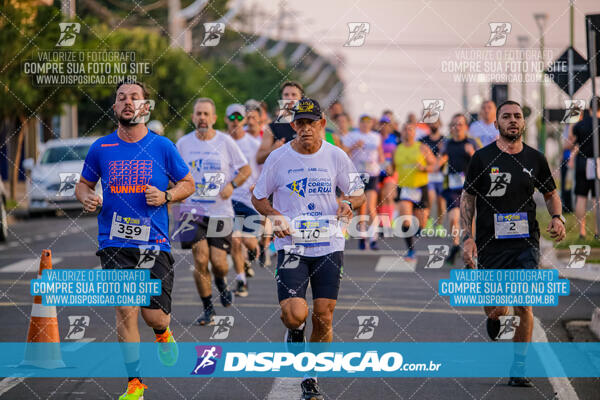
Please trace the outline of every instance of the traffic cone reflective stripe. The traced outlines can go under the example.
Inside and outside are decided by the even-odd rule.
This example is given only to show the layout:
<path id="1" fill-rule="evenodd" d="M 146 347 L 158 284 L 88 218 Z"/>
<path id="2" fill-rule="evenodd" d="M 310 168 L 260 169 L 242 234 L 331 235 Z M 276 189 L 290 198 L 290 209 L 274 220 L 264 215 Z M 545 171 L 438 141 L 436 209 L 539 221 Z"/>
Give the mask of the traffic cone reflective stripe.
<path id="1" fill-rule="evenodd" d="M 55 306 L 43 306 L 41 296 L 34 296 L 29 327 L 27 335 L 27 340 L 28 344 L 26 348 L 24 360 L 21 364 L 25 366 L 29 365 L 41 368 L 58 368 L 65 367 L 60 350 L 60 340 L 56 310 Z M 41 278 L 43 269 L 52 269 L 51 254 L 50 250 L 43 250 L 39 268 L 38 278 Z"/>

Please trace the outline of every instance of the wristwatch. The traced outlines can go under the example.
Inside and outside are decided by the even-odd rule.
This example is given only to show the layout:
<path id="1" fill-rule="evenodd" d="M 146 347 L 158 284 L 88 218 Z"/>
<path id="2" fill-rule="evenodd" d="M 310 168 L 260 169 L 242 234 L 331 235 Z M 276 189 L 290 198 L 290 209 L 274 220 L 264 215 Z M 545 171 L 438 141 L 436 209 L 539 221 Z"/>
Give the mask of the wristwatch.
<path id="1" fill-rule="evenodd" d="M 348 200 L 343 200 L 340 202 L 345 203 L 350 207 L 351 211 L 353 211 L 353 207 L 351 202 Z"/>
<path id="2" fill-rule="evenodd" d="M 557 218 L 564 224 L 562 225 L 566 225 L 566 220 L 564 216 L 562 215 L 560 215 L 556 214 L 558 215 L 552 215 L 552 219 Z"/>
<path id="3" fill-rule="evenodd" d="M 166 203 L 170 203 L 168 202 L 172 201 L 172 197 L 171 193 L 170 193 L 167 191 L 165 191 L 165 197 Z"/>
<path id="4" fill-rule="evenodd" d="M 463 235 L 462 240 L 463 243 L 467 240 L 472 238 L 472 235 L 469 233 L 465 233 L 465 235 Z"/>
<path id="5" fill-rule="evenodd" d="M 238 188 L 238 186 L 233 179 L 230 183 L 231 183 L 231 184 L 234 189 Z"/>

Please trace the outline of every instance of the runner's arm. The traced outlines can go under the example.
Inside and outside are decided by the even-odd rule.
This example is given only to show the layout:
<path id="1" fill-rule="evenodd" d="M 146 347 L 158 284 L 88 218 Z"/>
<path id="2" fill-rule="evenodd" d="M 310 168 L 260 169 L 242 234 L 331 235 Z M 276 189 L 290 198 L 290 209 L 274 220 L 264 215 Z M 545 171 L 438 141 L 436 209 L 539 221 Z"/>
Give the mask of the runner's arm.
<path id="1" fill-rule="evenodd" d="M 268 218 L 272 221 L 273 233 L 276 237 L 282 238 L 286 236 L 291 235 L 291 229 L 285 217 L 278 211 L 272 207 L 267 196 L 261 199 L 257 199 L 253 192 L 251 201 L 256 210 L 262 215 Z"/>
<path id="2" fill-rule="evenodd" d="M 366 196 L 363 191 L 360 195 L 352 196 L 348 196 L 344 195 L 339 198 L 340 202 L 344 200 L 349 201 L 352 205 L 352 210 L 356 210 L 362 206 L 365 202 L 366 200 Z"/>
<path id="3" fill-rule="evenodd" d="M 101 206 L 102 204 L 102 197 L 95 194 L 95 187 L 98 182 L 92 182 L 87 180 L 81 175 L 80 180 L 75 187 L 75 195 L 77 199 L 81 202 L 84 207 L 85 211 L 91 212 L 95 211 L 96 207 Z"/>
<path id="4" fill-rule="evenodd" d="M 248 178 L 251 174 L 252 172 L 251 168 L 249 164 L 246 164 L 239 169 L 237 174 L 233 180 L 230 182 L 235 183 L 236 188 L 242 185 Z"/>
<path id="5" fill-rule="evenodd" d="M 192 176 L 189 171 L 186 176 L 177 182 L 174 187 L 168 190 L 172 197 L 173 202 L 181 201 L 185 199 L 194 193 L 195 189 L 195 184 Z"/>
<path id="6" fill-rule="evenodd" d="M 281 139 L 275 142 L 273 133 L 267 124 L 267 126 L 265 126 L 261 143 L 256 155 L 256 159 L 258 164 L 264 164 L 268 156 L 271 152 L 285 143 L 285 139 Z M 281 142 L 276 148 L 275 146 L 277 142 Z"/>
<path id="7" fill-rule="evenodd" d="M 476 196 L 468 193 L 467 191 L 463 190 L 461 194 L 460 203 L 460 218 L 461 230 L 465 233 L 462 235 L 472 238 L 472 230 L 473 220 L 475 213 L 475 208 Z"/>
<path id="8" fill-rule="evenodd" d="M 427 165 L 423 167 L 423 172 L 434 172 L 435 169 L 437 165 L 437 161 L 436 158 L 430 148 L 425 144 L 421 144 L 421 151 L 423 154 L 425 158 L 426 164 Z"/>

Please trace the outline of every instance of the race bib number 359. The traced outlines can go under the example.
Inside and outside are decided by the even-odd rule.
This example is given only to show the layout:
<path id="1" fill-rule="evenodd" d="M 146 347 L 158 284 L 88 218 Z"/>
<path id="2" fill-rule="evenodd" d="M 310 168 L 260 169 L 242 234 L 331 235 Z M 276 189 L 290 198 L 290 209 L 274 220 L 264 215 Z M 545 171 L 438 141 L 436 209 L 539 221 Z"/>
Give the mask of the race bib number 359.
<path id="1" fill-rule="evenodd" d="M 147 243 L 149 239 L 151 223 L 150 222 L 150 218 L 133 218 L 120 216 L 114 211 L 110 231 L 110 240 L 114 237 L 138 243 Z"/>
<path id="2" fill-rule="evenodd" d="M 529 237 L 529 226 L 527 213 L 498 213 L 494 215 L 495 239 L 505 239 L 524 238 Z"/>

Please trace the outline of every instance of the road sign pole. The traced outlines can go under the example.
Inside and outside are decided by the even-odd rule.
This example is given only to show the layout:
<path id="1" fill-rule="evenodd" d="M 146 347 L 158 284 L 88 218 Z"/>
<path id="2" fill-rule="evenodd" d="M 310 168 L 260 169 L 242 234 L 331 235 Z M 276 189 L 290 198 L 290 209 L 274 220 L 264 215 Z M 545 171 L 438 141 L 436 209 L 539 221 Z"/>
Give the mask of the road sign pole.
<path id="1" fill-rule="evenodd" d="M 598 101 L 594 100 L 592 104 L 593 147 L 594 157 L 596 162 L 594 186 L 595 190 L 596 229 L 596 232 L 600 233 L 600 178 L 598 175 L 598 165 L 596 165 L 597 161 L 600 156 L 599 148 L 598 125 Z M 595 32 L 592 26 L 592 21 L 589 19 L 587 20 L 588 28 L 587 32 L 590 45 L 590 52 L 588 55 L 588 59 L 592 84 L 592 98 L 596 99 L 596 75 L 597 77 L 596 62 L 597 53 L 596 46 L 596 37 Z"/>

